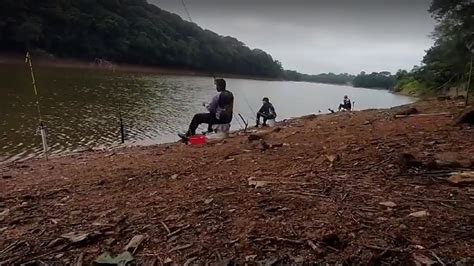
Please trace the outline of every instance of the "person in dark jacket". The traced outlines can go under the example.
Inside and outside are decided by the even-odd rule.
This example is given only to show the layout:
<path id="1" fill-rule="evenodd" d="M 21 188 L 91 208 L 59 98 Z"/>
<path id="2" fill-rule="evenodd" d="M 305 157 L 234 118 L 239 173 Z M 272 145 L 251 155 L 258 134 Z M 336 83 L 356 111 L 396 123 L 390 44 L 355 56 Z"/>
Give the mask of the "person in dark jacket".
<path id="1" fill-rule="evenodd" d="M 342 108 L 343 109 L 347 111 L 351 111 L 352 107 L 352 105 L 351 101 L 346 94 L 344 97 L 343 103 L 339 105 L 338 111 L 339 110 L 340 112 Z"/>
<path id="2" fill-rule="evenodd" d="M 256 127 L 258 127 L 260 124 L 260 118 L 263 118 L 263 122 L 262 126 L 266 126 L 266 124 L 267 120 L 271 119 L 275 119 L 277 115 L 274 106 L 269 102 L 269 98 L 268 97 L 264 97 L 262 101 L 263 101 L 263 104 L 259 111 L 257 113 L 256 123 Z"/>
<path id="3" fill-rule="evenodd" d="M 208 128 L 212 128 L 212 125 L 221 124 L 226 124 L 231 123 L 233 116 L 233 111 L 234 97 L 232 93 L 226 89 L 226 81 L 223 79 L 216 79 L 215 83 L 218 94 L 213 97 L 210 103 L 206 107 L 209 113 L 199 113 L 194 116 L 189 126 L 189 128 L 186 134 L 177 134 L 184 139 L 194 135 L 196 135 L 196 130 L 200 124 L 209 124 Z"/>

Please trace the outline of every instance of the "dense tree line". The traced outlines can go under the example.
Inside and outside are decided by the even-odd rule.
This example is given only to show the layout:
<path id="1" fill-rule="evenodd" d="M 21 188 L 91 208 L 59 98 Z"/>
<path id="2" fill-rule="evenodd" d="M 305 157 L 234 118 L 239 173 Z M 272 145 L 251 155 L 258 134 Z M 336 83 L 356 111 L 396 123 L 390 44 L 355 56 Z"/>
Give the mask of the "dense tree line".
<path id="1" fill-rule="evenodd" d="M 474 51 L 474 3 L 470 0 L 433 0 L 429 10 L 434 18 L 438 21 L 432 36 L 435 41 L 433 46 L 427 51 L 422 61 L 421 66 L 415 66 L 410 72 L 406 71 L 400 71 L 396 74 L 398 82 L 396 89 L 401 90 L 435 92 L 451 87 L 468 87 L 468 78 L 471 71 L 471 64 Z"/>
<path id="2" fill-rule="evenodd" d="M 353 86 L 356 87 L 371 88 L 392 89 L 394 86 L 396 82 L 396 78 L 391 73 L 387 71 L 382 71 L 384 72 L 374 72 L 370 74 L 366 74 L 365 72 L 362 72 L 354 78 L 353 82 Z"/>
<path id="3" fill-rule="evenodd" d="M 117 62 L 149 65 L 231 73 L 256 76 L 281 77 L 282 73 L 281 64 L 264 51 L 257 49 L 249 49 L 245 44 L 234 38 L 221 36 L 209 30 L 204 30 L 195 24 L 182 20 L 179 16 L 163 10 L 142 0 L 0 0 L 0 50 L 4 52 L 18 52 L 23 53 L 26 49 L 62 57 L 92 60 L 99 58 Z"/>
<path id="4" fill-rule="evenodd" d="M 355 76 L 350 74 L 344 73 L 340 74 L 328 73 L 323 73 L 315 75 L 303 74 L 296 71 L 290 70 L 285 70 L 283 76 L 285 80 L 300 81 L 313 82 L 322 83 L 335 84 L 342 85 L 351 84 Z"/>
<path id="5" fill-rule="evenodd" d="M 427 52 L 420 66 L 414 68 L 410 71 L 400 71 L 395 75 L 385 72 L 358 75 L 326 73 L 315 75 L 309 75 L 289 70 L 283 70 L 281 63 L 273 59 L 271 55 L 259 49 L 251 49 L 235 38 L 221 36 L 211 31 L 202 29 L 198 25 L 182 20 L 179 16 L 163 10 L 142 0 L 0 0 L 0 51 L 23 53 L 26 49 L 40 53 L 67 58 L 75 58 L 90 61 L 99 58 L 115 62 L 198 70 L 208 72 L 217 72 L 277 78 L 289 80 L 339 84 L 352 84 L 357 87 L 393 88 L 395 81 L 397 90 L 405 87 L 437 89 L 466 83 L 469 72 L 469 65 L 474 48 L 474 11 L 472 0 L 433 0 L 429 11 L 438 22 L 434 32 L 435 44 Z"/>

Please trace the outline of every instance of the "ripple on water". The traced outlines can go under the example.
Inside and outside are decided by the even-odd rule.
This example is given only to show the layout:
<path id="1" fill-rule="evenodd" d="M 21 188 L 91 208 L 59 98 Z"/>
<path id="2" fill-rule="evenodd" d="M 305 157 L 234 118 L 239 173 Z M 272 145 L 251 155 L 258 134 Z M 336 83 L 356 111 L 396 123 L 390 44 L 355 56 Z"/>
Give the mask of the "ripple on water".
<path id="1" fill-rule="evenodd" d="M 48 140 L 51 150 L 51 154 L 58 155 L 87 148 L 103 148 L 120 146 L 119 116 L 122 116 L 126 132 L 127 143 L 141 145 L 177 141 L 176 132 L 186 130 L 192 116 L 196 113 L 205 111 L 201 102 L 208 102 L 216 92 L 213 86 L 213 80 L 205 77 L 185 77 L 99 72 L 84 70 L 38 68 L 37 75 L 41 81 L 41 106 L 48 130 Z M 357 108 L 384 107 L 409 103 L 413 100 L 407 97 L 395 96 L 384 91 L 357 89 L 349 87 L 306 83 L 257 81 L 237 79 L 228 79 L 228 86 L 236 98 L 234 109 L 236 113 L 241 113 L 250 121 L 254 120 L 253 111 L 249 110 L 248 103 L 254 111 L 259 108 L 262 96 L 268 96 L 276 107 L 280 119 L 314 113 L 318 110 L 327 110 L 328 104 L 337 105 L 344 94 L 356 97 Z M 0 154 L 0 161 L 18 160 L 42 156 L 41 138 L 36 133 L 38 122 L 35 103 L 27 76 L 17 74 L 24 68 L 7 68 L 0 65 L 0 86 L 11 89 L 0 90 L 0 105 L 5 108 L 4 118 L 0 122 L 1 149 Z M 1 82 L 13 82 L 5 77 L 22 77 L 14 85 L 2 86 Z M 233 129 L 239 129 L 238 121 L 233 121 Z"/>

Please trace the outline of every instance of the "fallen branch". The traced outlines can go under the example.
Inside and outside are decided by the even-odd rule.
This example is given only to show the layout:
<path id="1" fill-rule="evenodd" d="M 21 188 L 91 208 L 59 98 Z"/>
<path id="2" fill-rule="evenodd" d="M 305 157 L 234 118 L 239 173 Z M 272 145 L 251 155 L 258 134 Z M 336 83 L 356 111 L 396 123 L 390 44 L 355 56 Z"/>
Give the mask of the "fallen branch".
<path id="1" fill-rule="evenodd" d="M 395 115 L 395 118 L 399 118 L 416 117 L 421 117 L 438 116 L 451 116 L 454 114 L 448 113 L 433 113 L 429 114 L 418 114 L 402 115 Z"/>
<path id="2" fill-rule="evenodd" d="M 288 243 L 300 245 L 304 243 L 304 241 L 300 240 L 295 240 L 286 238 L 276 237 L 264 237 L 252 236 L 247 237 L 255 241 L 265 241 L 270 240 L 268 241 L 284 242 L 288 242 Z"/>
<path id="3" fill-rule="evenodd" d="M 386 247 L 380 247 L 372 245 L 366 244 L 360 244 L 363 246 L 367 248 L 384 252 L 388 251 L 393 252 L 395 252 L 402 253 L 407 251 L 407 249 L 390 248 Z"/>

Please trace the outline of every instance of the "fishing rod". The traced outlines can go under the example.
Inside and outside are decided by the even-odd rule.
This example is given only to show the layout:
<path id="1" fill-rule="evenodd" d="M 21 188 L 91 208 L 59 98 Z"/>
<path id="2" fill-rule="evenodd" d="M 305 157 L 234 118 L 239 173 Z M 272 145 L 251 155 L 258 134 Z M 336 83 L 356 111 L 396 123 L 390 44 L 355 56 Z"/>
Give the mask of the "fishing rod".
<path id="1" fill-rule="evenodd" d="M 248 120 L 246 121 L 243 116 L 239 113 L 238 116 L 239 114 L 239 116 L 242 120 L 245 126 L 244 131 L 245 133 L 248 127 L 248 123 L 249 125 Z"/>
<path id="2" fill-rule="evenodd" d="M 119 121 L 121 141 L 122 144 L 126 143 L 125 142 L 125 131 L 123 122 L 121 108 L 119 103 L 119 108 L 118 106 L 119 112 L 118 110 L 119 116 Z"/>
<path id="3" fill-rule="evenodd" d="M 194 23 L 194 22 L 187 7 L 185 0 L 181 0 L 182 5 L 187 16 L 190 22 Z M 248 126 L 248 121 L 246 121 L 240 113 L 238 114 L 245 126 L 244 130 L 245 132 Z M 256 115 L 256 114 L 253 110 L 244 95 L 244 99 L 252 112 Z M 210 73 L 214 80 L 214 82 L 216 81 L 216 77 L 214 72 L 212 70 Z M 242 128 L 242 125 L 241 125 L 239 120 L 237 119 L 241 128 Z"/>
<path id="4" fill-rule="evenodd" d="M 44 153 L 46 160 L 48 160 L 48 151 L 47 136 L 46 127 L 43 121 L 41 111 L 39 100 L 38 92 L 34 73 L 32 60 L 29 51 L 27 51 L 25 59 L 25 63 L 29 65 L 29 68 L 31 76 L 33 88 L 35 96 L 37 110 L 39 121 L 39 128 L 42 140 L 43 147 Z"/>

